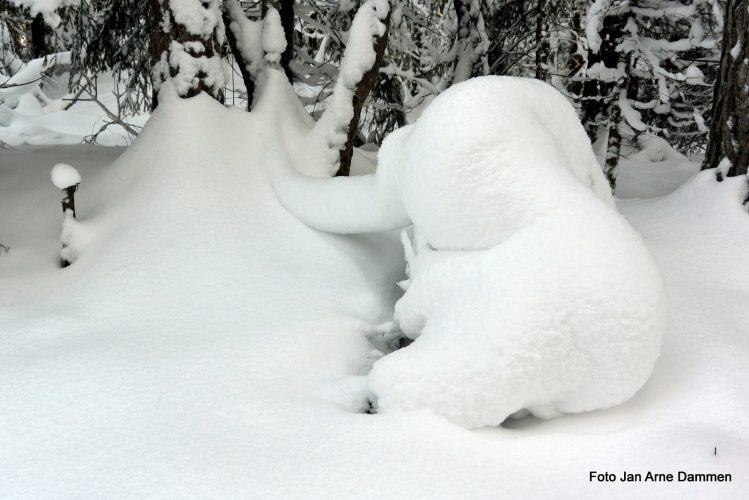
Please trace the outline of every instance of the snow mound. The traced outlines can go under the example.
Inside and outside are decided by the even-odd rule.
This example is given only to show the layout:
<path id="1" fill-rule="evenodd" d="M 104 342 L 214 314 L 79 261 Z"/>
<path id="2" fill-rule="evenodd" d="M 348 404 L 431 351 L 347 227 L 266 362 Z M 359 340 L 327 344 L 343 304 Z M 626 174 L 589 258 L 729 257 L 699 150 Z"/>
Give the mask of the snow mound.
<path id="1" fill-rule="evenodd" d="M 371 350 L 363 333 L 393 306 L 392 284 L 401 276 L 403 256 L 392 239 L 374 235 L 342 237 L 312 231 L 279 206 L 268 179 L 289 157 L 303 162 L 306 152 L 284 121 L 281 130 L 290 135 L 281 141 L 276 120 L 293 119 L 277 107 L 294 101 L 271 103 L 262 98 L 253 113 L 233 112 L 204 97 L 178 102 L 165 97 L 151 124 L 124 154 L 121 149 L 86 145 L 12 148 L 0 153 L 0 213 L 4 214 L 0 243 L 12 249 L 0 257 L 0 401 L 0 497 L 119 498 L 467 498 L 526 497 L 631 498 L 747 498 L 749 488 L 745 471 L 749 456 L 749 400 L 749 335 L 749 217 L 740 204 L 746 195 L 745 177 L 715 182 L 713 172 L 701 173 L 667 198 L 624 201 L 619 206 L 645 238 L 666 277 L 669 317 L 662 352 L 649 383 L 633 398 L 615 408 L 541 422 L 533 418 L 508 421 L 505 425 L 469 432 L 427 411 L 370 415 L 355 414 L 367 387 L 360 375 Z M 61 161 L 75 165 L 87 182 L 77 201 L 78 216 L 92 238 L 74 265 L 59 269 L 59 192 L 49 181 L 49 166 Z M 731 483 L 590 483 L 589 470 L 604 471 L 734 473 Z"/>
<path id="2" fill-rule="evenodd" d="M 418 232 L 433 248 L 441 250 L 485 249 L 492 248 L 527 223 L 567 202 L 566 197 L 587 196 L 591 189 L 607 206 L 614 206 L 611 191 L 595 158 L 590 143 L 574 110 L 562 95 L 550 86 L 537 80 L 507 77 L 486 77 L 473 79 L 450 88 L 428 106 L 416 124 L 396 131 L 385 140 L 380 153 L 381 175 L 391 178 L 391 188 L 398 191 L 405 210 Z"/>
<path id="3" fill-rule="evenodd" d="M 496 425 L 522 409 L 544 418 L 614 406 L 630 398 L 647 381 L 659 353 L 665 316 L 661 279 L 656 266 L 639 236 L 613 207 L 613 198 L 574 110 L 554 88 L 534 80 L 488 76 L 454 86 L 433 101 L 416 124 L 399 130 L 384 140 L 377 174 L 356 179 L 313 180 L 290 177 L 277 181 L 283 202 L 297 215 L 319 228 L 350 232 L 368 231 L 381 225 L 413 222 L 416 246 L 405 240 L 409 274 L 405 295 L 397 302 L 394 315 L 403 333 L 418 341 L 375 362 L 368 379 L 380 413 L 427 408 L 465 427 Z M 356 207 L 337 214 L 316 207 Z"/>
<path id="4" fill-rule="evenodd" d="M 694 162 L 671 147 L 664 139 L 654 136 L 644 136 L 638 142 L 639 151 L 626 157 L 621 157 L 616 186 L 616 196 L 621 199 L 642 198 L 648 198 L 667 195 L 683 184 L 688 179 L 700 171 L 700 165 Z"/>
<path id="5" fill-rule="evenodd" d="M 65 163 L 58 163 L 51 169 L 51 181 L 58 189 L 62 190 L 80 183 L 81 181 L 81 177 L 78 171 L 73 167 Z"/>

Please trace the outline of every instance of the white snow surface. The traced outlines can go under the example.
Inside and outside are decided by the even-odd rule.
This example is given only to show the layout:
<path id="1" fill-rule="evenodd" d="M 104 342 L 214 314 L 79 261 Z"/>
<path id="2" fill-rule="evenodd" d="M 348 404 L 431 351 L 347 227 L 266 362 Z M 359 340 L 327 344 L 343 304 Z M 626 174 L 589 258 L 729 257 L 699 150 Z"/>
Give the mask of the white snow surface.
<path id="1" fill-rule="evenodd" d="M 81 181 L 81 177 L 78 171 L 70 165 L 65 163 L 58 163 L 51 169 L 51 181 L 57 188 L 62 190 L 80 183 Z"/>
<path id="2" fill-rule="evenodd" d="M 587 498 L 742 498 L 749 494 L 745 471 L 749 462 L 749 399 L 744 382 L 749 377 L 747 324 L 749 320 L 749 221 L 740 204 L 746 191 L 744 178 L 715 182 L 713 172 L 701 173 L 668 196 L 619 204 L 657 259 L 665 277 L 669 315 L 662 353 L 649 382 L 631 400 L 615 408 L 544 421 L 528 418 L 471 432 L 427 411 L 360 415 L 370 360 L 366 332 L 389 316 L 395 296 L 392 283 L 402 278 L 403 254 L 395 235 L 335 236 L 314 231 L 286 212 L 274 196 L 269 176 L 305 154 L 289 146 L 302 126 L 282 126 L 297 120 L 295 105 L 269 101 L 284 98 L 281 89 L 268 88 L 253 114 L 223 108 L 205 95 L 185 101 L 165 97 L 136 144 L 124 150 L 89 146 L 24 147 L 0 152 L 0 242 L 11 249 L 0 255 L 0 494 L 8 498 L 175 498 L 472 498 L 573 496 Z M 80 222 L 90 237 L 75 265 L 59 270 L 59 192 L 49 183 L 49 166 L 61 161 L 76 165 L 87 180 L 77 197 Z M 734 473 L 732 483 L 589 483 L 590 471 Z"/>
<path id="3" fill-rule="evenodd" d="M 205 39 L 212 36 L 221 19 L 220 14 L 220 4 L 219 0 L 168 0 L 170 9 L 174 16 L 174 21 L 184 26 L 190 34 L 199 36 Z"/>
<path id="4" fill-rule="evenodd" d="M 262 38 L 262 47 L 265 54 L 265 58 L 269 63 L 278 64 L 280 63 L 281 56 L 285 49 L 287 44 L 279 13 L 274 7 L 269 8 L 263 21 Z"/>
<path id="5" fill-rule="evenodd" d="M 202 75 L 203 82 L 216 92 L 224 88 L 226 78 L 224 66 L 220 58 L 216 54 L 210 57 L 203 55 L 205 48 L 201 42 L 192 42 L 182 43 L 172 40 L 169 49 L 169 68 L 176 69 L 176 74 L 169 76 L 169 79 L 181 95 L 186 95 L 189 90 L 196 87 Z"/>
<path id="6" fill-rule="evenodd" d="M 456 85 L 434 99 L 416 123 L 389 135 L 380 150 L 378 173 L 368 179 L 326 181 L 330 186 L 319 189 L 317 200 L 311 200 L 319 180 L 292 191 L 279 190 L 285 204 L 315 227 L 355 232 L 360 210 L 379 215 L 399 203 L 424 244 L 414 251 L 406 294 L 396 303 L 395 318 L 401 330 L 417 342 L 376 362 L 370 375 L 370 385 L 379 412 L 429 409 L 467 428 L 498 424 L 522 409 L 544 418 L 614 406 L 631 397 L 648 379 L 660 349 L 665 316 L 660 274 L 638 235 L 614 209 L 611 193 L 574 110 L 554 88 L 535 80 L 504 77 L 482 77 Z M 358 206 L 358 210 L 345 211 L 340 229 L 334 226 L 341 217 L 311 218 L 317 214 L 311 206 Z M 384 192 L 385 209 L 372 210 L 362 192 L 365 181 L 374 193 Z M 397 216 L 394 227 L 404 221 Z"/>
<path id="7" fill-rule="evenodd" d="M 76 144 L 100 130 L 110 120 L 97 102 L 79 101 L 68 110 L 64 109 L 70 102 L 66 100 L 73 97 L 67 90 L 67 78 L 56 78 L 49 83 L 55 93 L 60 97 L 45 103 L 40 102 L 35 93 L 36 86 L 13 87 L 17 90 L 22 90 L 21 94 L 6 100 L 0 107 L 0 141 L 12 146 L 27 144 L 33 145 L 52 144 Z M 130 144 L 132 139 L 125 129 L 118 125 L 111 124 L 98 134 L 97 144 L 110 146 Z M 113 75 L 99 74 L 97 80 L 99 101 L 110 110 L 117 110 L 117 99 L 111 91 L 114 86 Z M 144 113 L 136 116 L 129 116 L 125 120 L 136 129 L 147 121 L 149 115 Z"/>
<path id="8" fill-rule="evenodd" d="M 700 165 L 690 160 L 685 156 L 674 149 L 662 138 L 643 134 L 638 142 L 639 151 L 621 157 L 620 160 L 616 186 L 616 196 L 621 199 L 661 197 L 671 193 L 700 170 Z"/>

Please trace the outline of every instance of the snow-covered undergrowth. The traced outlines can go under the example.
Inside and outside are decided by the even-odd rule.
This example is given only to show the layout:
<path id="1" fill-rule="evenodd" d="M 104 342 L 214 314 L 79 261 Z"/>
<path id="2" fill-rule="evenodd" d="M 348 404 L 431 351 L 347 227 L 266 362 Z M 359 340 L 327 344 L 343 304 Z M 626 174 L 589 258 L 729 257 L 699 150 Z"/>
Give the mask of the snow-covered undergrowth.
<path id="1" fill-rule="evenodd" d="M 39 76 L 38 71 L 33 73 L 36 62 L 43 59 L 37 59 L 29 63 L 30 68 L 14 76 L 21 83 L 36 82 L 36 85 L 28 85 L 4 91 L 0 90 L 0 144 L 5 143 L 11 146 L 57 144 L 77 144 L 92 137 L 111 120 L 102 106 L 111 112 L 116 112 L 118 97 L 111 91 L 116 87 L 112 75 L 100 74 L 95 81 L 98 103 L 84 94 L 78 102 L 70 106 L 74 95 L 67 92 L 67 74 L 59 75 L 45 81 L 45 91 L 49 96 L 45 95 L 41 101 L 34 93 L 39 84 L 36 80 Z M 133 138 L 125 129 L 116 124 L 111 124 L 96 136 L 96 143 L 108 146 L 124 146 L 131 143 Z M 146 122 L 149 115 L 145 113 L 140 115 L 127 117 L 126 122 L 131 126 L 138 128 Z"/>
<path id="2" fill-rule="evenodd" d="M 744 381 L 748 379 L 749 222 L 739 203 L 746 186 L 740 178 L 717 184 L 709 173 L 698 175 L 668 197 L 620 203 L 621 209 L 646 240 L 664 272 L 669 304 L 668 331 L 652 378 L 634 398 L 616 408 L 541 422 L 531 418 L 470 432 L 426 411 L 376 415 L 362 414 L 362 377 L 371 363 L 367 332 L 390 314 L 396 294 L 393 284 L 403 277 L 403 252 L 396 235 L 336 236 L 311 230 L 282 208 L 271 187 L 268 175 L 291 160 L 303 161 L 306 152 L 295 148 L 294 105 L 259 106 L 252 114 L 222 108 L 208 97 L 183 101 L 166 98 L 134 146 L 123 150 L 82 146 L 20 148 L 0 152 L 0 242 L 11 249 L 0 254 L 0 496 L 14 498 L 168 497 L 343 498 L 481 498 L 569 495 L 629 497 L 633 495 L 739 497 L 749 491 L 743 472 L 749 460 L 748 398 Z M 59 269 L 60 191 L 50 183 L 50 168 L 61 161 L 74 166 L 83 177 L 77 196 L 81 249 L 72 267 Z M 589 470 L 626 471 L 733 472 L 732 484 L 601 484 L 588 482 Z"/>

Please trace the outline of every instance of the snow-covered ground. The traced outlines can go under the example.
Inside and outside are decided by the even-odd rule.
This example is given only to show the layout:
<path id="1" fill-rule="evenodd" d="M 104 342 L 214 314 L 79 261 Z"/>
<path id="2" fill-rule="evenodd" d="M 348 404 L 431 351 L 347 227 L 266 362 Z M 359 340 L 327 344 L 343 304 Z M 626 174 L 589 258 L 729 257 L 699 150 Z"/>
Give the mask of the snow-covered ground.
<path id="1" fill-rule="evenodd" d="M 0 249 L 0 498 L 331 498 L 433 498 L 574 497 L 741 498 L 749 495 L 749 335 L 749 216 L 741 207 L 745 178 L 719 183 L 684 160 L 660 156 L 632 158 L 622 165 L 619 208 L 643 236 L 665 276 L 669 314 L 665 342 L 651 379 L 634 398 L 616 408 L 544 421 L 528 418 L 470 432 L 426 411 L 374 415 L 362 414 L 364 375 L 373 361 L 367 335 L 375 324 L 390 319 L 405 261 L 397 234 L 335 236 L 310 229 L 282 208 L 270 184 L 271 175 L 293 156 L 296 130 L 277 118 L 275 109 L 261 108 L 252 113 L 221 109 L 208 97 L 179 102 L 165 100 L 135 144 L 126 149 L 85 146 L 24 146 L 0 151 L 0 242 L 10 250 Z M 50 182 L 50 169 L 61 161 L 75 167 L 83 178 L 76 198 L 80 224 L 72 229 L 78 261 L 60 269 L 61 192 Z M 621 473 L 731 473 L 731 483 L 602 483 L 589 481 L 590 471 Z"/>
<path id="2" fill-rule="evenodd" d="M 100 74 L 96 81 L 97 94 L 96 99 L 85 93 L 68 110 L 74 95 L 67 93 L 67 73 L 45 80 L 48 103 L 42 104 L 35 96 L 33 92 L 36 86 L 25 86 L 14 94 L 10 90 L 0 91 L 0 146 L 4 143 L 13 146 L 28 144 L 42 145 L 55 144 L 78 144 L 98 133 L 95 143 L 108 146 L 124 146 L 130 144 L 134 139 L 122 126 L 114 124 L 106 125 L 112 121 L 105 113 L 103 107 L 116 114 L 118 97 L 111 91 L 115 88 L 112 76 L 107 74 Z M 148 114 L 123 117 L 126 123 L 138 130 L 147 120 Z M 20 73 L 14 77 L 22 82 L 35 80 L 35 75 L 26 76 Z"/>

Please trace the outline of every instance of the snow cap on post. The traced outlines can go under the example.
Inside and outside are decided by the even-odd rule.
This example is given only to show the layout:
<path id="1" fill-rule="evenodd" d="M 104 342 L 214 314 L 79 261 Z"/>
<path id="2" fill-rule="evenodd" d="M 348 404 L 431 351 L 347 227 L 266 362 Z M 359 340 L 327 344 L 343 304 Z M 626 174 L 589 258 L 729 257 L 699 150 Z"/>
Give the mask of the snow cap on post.
<path id="1" fill-rule="evenodd" d="M 81 177 L 79 173 L 75 168 L 68 164 L 62 163 L 58 163 L 51 169 L 51 181 L 58 189 L 63 190 L 74 186 L 80 184 L 81 180 Z"/>

